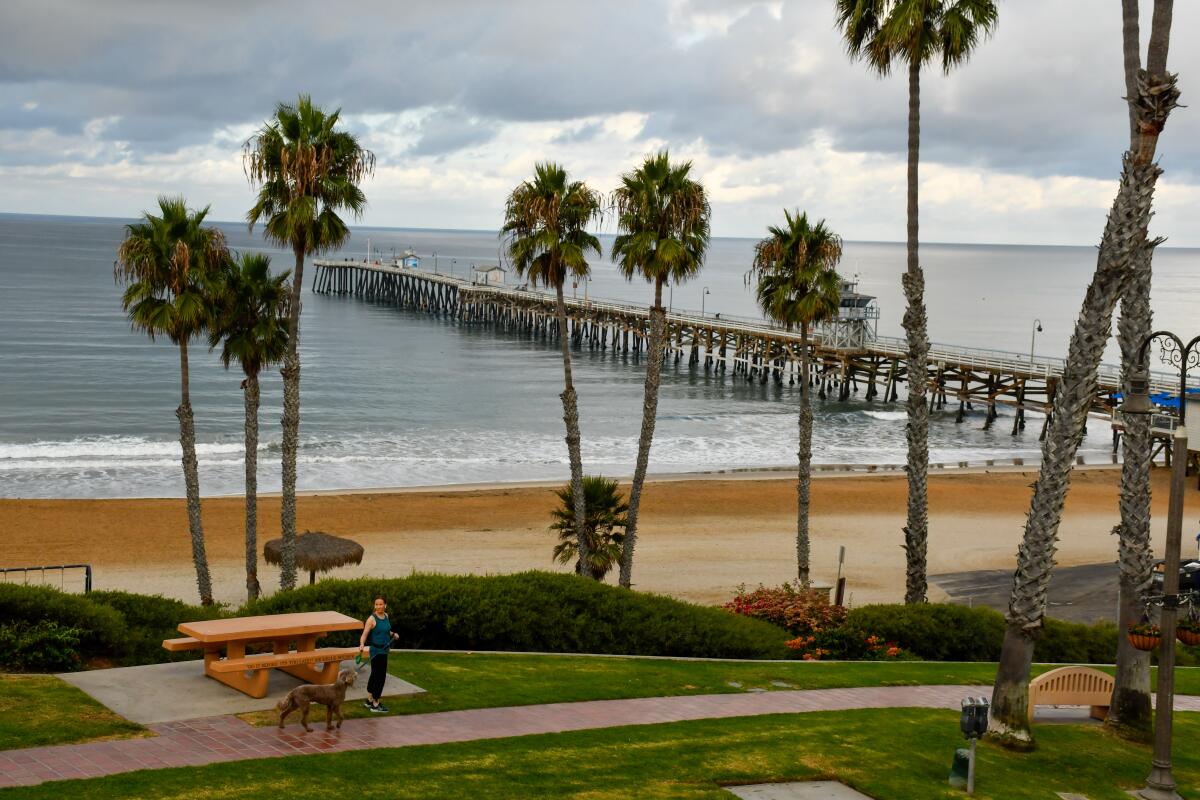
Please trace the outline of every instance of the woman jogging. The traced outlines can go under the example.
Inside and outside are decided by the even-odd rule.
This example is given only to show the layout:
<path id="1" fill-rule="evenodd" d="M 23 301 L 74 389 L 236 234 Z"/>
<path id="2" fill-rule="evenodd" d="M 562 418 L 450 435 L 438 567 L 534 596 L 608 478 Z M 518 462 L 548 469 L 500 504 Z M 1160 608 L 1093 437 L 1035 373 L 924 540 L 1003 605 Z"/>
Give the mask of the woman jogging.
<path id="1" fill-rule="evenodd" d="M 387 676 L 387 661 L 388 653 L 392 645 L 399 637 L 391 628 L 390 620 L 386 610 L 386 602 L 381 596 L 374 599 L 374 611 L 365 624 L 360 640 L 360 654 L 369 650 L 371 670 L 367 686 L 368 697 L 363 705 L 374 713 L 385 713 L 388 709 L 381 704 L 380 700 Z"/>

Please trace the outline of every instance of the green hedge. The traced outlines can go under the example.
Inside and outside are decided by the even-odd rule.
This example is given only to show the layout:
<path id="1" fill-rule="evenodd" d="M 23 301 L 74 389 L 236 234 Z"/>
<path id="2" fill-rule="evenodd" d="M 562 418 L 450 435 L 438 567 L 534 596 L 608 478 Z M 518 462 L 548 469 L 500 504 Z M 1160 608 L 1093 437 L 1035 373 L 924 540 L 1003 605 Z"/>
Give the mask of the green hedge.
<path id="1" fill-rule="evenodd" d="M 0 584 L 0 636 L 9 643 L 0 653 L 21 651 L 0 664 L 3 669 L 51 668 L 32 651 L 45 649 L 56 666 L 154 663 L 198 656 L 197 652 L 173 654 L 161 649 L 161 640 L 175 636 L 179 622 L 235 614 L 240 616 L 331 609 L 362 619 L 369 613 L 374 597 L 381 594 L 388 600 L 394 626 L 406 648 L 567 652 L 757 659 L 795 656 L 783 644 L 790 636 L 781 627 L 716 608 L 696 605 L 657 595 L 623 590 L 570 575 L 528 571 L 522 574 L 483 577 L 419 574 L 400 579 L 327 580 L 257 601 L 233 612 L 219 608 L 195 606 L 167 598 L 120 592 L 95 592 L 85 595 L 67 594 L 51 588 Z M 837 632 L 851 643 L 873 634 L 924 660 L 995 661 L 999 656 L 1004 633 L 1004 617 L 995 611 L 947 604 L 873 605 L 852 610 Z M 1114 624 L 1083 625 L 1048 619 L 1033 653 L 1038 662 L 1112 663 L 1118 634 Z M 1200 662 L 1200 648 L 1177 648 L 1178 664 L 1194 665 Z M 357 633 L 347 631 L 322 641 L 332 645 L 357 643 Z M 855 656 L 836 646 L 828 658 Z"/>
<path id="2" fill-rule="evenodd" d="M 168 598 L 122 592 L 93 592 L 85 595 L 65 593 L 49 587 L 0 584 L 0 618 L 9 638 L 20 636 L 25 641 L 44 624 L 52 623 L 51 627 L 76 632 L 78 640 L 73 646 L 76 664 L 129 665 L 161 662 L 200 657 L 197 652 L 169 653 L 161 648 L 162 639 L 178 636 L 176 626 L 183 621 L 221 616 L 222 612 L 219 608 L 193 606 Z M 35 662 L 26 654 L 18 656 L 11 648 L 0 648 L 0 667 L 12 669 L 35 669 Z"/>
<path id="3" fill-rule="evenodd" d="M 162 640 L 181 636 L 176 627 L 183 622 L 227 616 L 228 612 L 219 607 L 191 605 L 175 599 L 117 591 L 94 591 L 85 596 L 90 600 L 120 613 L 127 627 L 118 659 L 122 664 L 142 664 L 195 659 L 202 658 L 202 651 L 195 650 L 172 653 L 162 649 Z"/>
<path id="4" fill-rule="evenodd" d="M 84 658 L 94 655 L 119 653 L 124 650 L 128 632 L 124 618 L 118 611 L 88 599 L 87 595 L 70 594 L 48 587 L 0 584 L 0 619 L 7 626 L 22 624 L 33 625 L 43 621 L 53 622 L 59 627 L 77 630 L 79 635 L 79 653 Z"/>
<path id="5" fill-rule="evenodd" d="M 1002 613 L 982 607 L 970 607 L 941 603 L 912 605 L 870 605 L 855 609 L 848 615 L 845 626 L 865 634 L 873 634 L 896 644 L 924 660 L 959 661 L 998 661 L 1006 628 Z M 1115 623 L 1105 622 L 1089 625 L 1046 618 L 1042 632 L 1035 644 L 1034 659 L 1040 663 L 1114 663 L 1116 654 L 1118 632 Z M 1177 646 L 1177 664 L 1193 665 L 1200 661 L 1200 649 Z"/>
<path id="6" fill-rule="evenodd" d="M 363 620 L 371 611 L 374 596 L 381 594 L 387 599 L 394 627 L 404 647 L 415 648 L 597 653 L 729 658 L 787 658 L 786 632 L 771 624 L 730 614 L 722 609 L 696 605 L 657 595 L 627 591 L 573 576 L 533 571 L 518 574 L 486 577 L 419 574 L 400 579 L 327 580 L 289 592 L 281 592 L 243 608 L 241 614 L 264 614 L 333 609 Z M 343 634 L 329 642 L 357 642 L 357 634 Z"/>

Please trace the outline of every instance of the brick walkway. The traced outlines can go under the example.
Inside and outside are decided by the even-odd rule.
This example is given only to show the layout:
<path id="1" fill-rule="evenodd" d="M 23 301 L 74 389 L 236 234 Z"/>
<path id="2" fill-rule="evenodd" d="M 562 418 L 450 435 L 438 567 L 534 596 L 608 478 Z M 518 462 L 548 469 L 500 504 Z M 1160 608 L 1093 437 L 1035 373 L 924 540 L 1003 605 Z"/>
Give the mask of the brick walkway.
<path id="1" fill-rule="evenodd" d="M 0 788 L 75 778 L 90 778 L 143 769 L 190 766 L 258 758 L 445 743 L 610 727 L 771 714 L 875 708 L 912 707 L 957 709 L 963 696 L 987 694 L 989 686 L 915 686 L 766 692 L 563 703 L 347 720 L 340 731 L 325 733 L 322 714 L 314 713 L 313 733 L 305 733 L 295 722 L 282 732 L 275 727 L 256 728 L 235 717 L 218 717 L 148 726 L 157 735 L 152 737 L 4 751 L 0 753 Z M 1200 697 L 1176 697 L 1176 710 L 1200 711 Z"/>

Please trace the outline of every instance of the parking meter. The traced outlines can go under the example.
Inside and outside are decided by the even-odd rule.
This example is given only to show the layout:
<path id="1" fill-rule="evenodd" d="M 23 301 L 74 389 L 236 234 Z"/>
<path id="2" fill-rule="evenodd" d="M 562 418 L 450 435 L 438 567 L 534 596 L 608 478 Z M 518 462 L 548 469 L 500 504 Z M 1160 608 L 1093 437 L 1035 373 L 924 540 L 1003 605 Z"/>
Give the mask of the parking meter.
<path id="1" fill-rule="evenodd" d="M 956 750 L 955 760 L 950 779 L 951 785 L 964 787 L 969 795 L 973 793 L 976 743 L 987 732 L 990 703 L 986 697 L 967 697 L 961 701 L 960 730 L 969 742 L 969 749 L 963 748 Z"/>
<path id="2" fill-rule="evenodd" d="M 989 700 L 984 697 L 967 697 L 962 700 L 961 707 L 960 728 L 966 739 L 976 739 L 981 737 L 986 733 L 988 724 Z"/>

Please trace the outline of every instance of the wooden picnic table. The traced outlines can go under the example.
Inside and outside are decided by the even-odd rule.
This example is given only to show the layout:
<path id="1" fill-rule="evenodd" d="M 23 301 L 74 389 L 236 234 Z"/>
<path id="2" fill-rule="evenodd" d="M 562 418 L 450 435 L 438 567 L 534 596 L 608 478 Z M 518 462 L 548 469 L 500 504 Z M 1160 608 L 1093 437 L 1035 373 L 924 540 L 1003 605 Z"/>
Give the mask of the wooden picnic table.
<path id="1" fill-rule="evenodd" d="M 324 611 L 209 620 L 181 623 L 177 629 L 187 637 L 163 641 L 164 648 L 171 651 L 204 649 L 204 674 L 256 698 L 266 697 L 270 669 L 279 669 L 314 684 L 330 684 L 335 682 L 341 661 L 355 656 L 357 648 L 316 648 L 317 639 L 331 632 L 362 629 L 363 622 L 338 612 Z M 246 656 L 247 644 L 271 642 L 273 653 Z"/>

